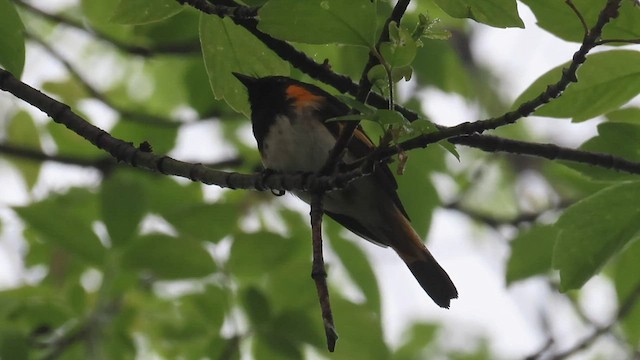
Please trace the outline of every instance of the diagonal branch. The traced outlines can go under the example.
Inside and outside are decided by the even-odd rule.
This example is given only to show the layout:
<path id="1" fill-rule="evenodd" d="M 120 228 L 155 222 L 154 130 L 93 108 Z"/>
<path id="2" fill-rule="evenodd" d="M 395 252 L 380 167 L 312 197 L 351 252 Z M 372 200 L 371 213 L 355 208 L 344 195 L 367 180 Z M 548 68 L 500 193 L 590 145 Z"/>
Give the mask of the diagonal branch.
<path id="1" fill-rule="evenodd" d="M 257 17 L 258 13 L 258 7 L 251 7 L 239 5 L 234 3 L 230 6 L 224 5 L 214 4 L 206 0 L 175 0 L 179 3 L 183 5 L 186 3 L 210 15 L 216 15 L 222 18 L 225 17 L 230 17 L 236 19 L 251 19 Z"/>
<path id="2" fill-rule="evenodd" d="M 588 336 L 576 344 L 571 348 L 553 355 L 548 359 L 557 360 L 562 360 L 579 352 L 586 349 L 594 343 L 600 337 L 610 332 L 615 325 L 628 316 L 637 304 L 640 299 L 640 284 L 638 284 L 620 306 L 613 320 L 607 325 L 597 327 L 592 334 Z"/>
<path id="3" fill-rule="evenodd" d="M 33 34 L 27 32 L 28 38 L 39 45 L 61 63 L 68 73 L 81 84 L 84 89 L 89 95 L 120 114 L 121 117 L 142 123 L 171 128 L 179 127 L 183 123 L 163 117 L 139 112 L 126 109 L 121 107 L 105 96 L 93 86 L 78 72 L 76 68 L 57 51 L 47 43 Z"/>
<path id="4" fill-rule="evenodd" d="M 245 174 L 215 170 L 208 168 L 201 164 L 192 164 L 180 161 L 167 156 L 154 155 L 145 145 L 137 148 L 131 143 L 116 138 L 77 115 L 66 105 L 21 82 L 9 72 L 0 67 L 0 89 L 6 91 L 23 100 L 44 112 L 56 122 L 64 125 L 69 129 L 87 140 L 97 147 L 106 151 L 118 161 L 137 167 L 159 172 L 166 175 L 172 175 L 187 178 L 201 183 L 234 189 L 279 190 L 302 190 L 314 192 L 331 190 L 343 188 L 354 179 L 369 174 L 366 170 L 359 168 L 332 176 L 320 176 L 308 173 L 300 174 Z"/>
<path id="5" fill-rule="evenodd" d="M 72 18 L 47 12 L 21 0 L 13 0 L 13 2 L 28 11 L 50 21 L 72 28 L 79 30 L 111 45 L 122 51 L 127 53 L 144 57 L 150 57 L 156 55 L 196 55 L 200 53 L 201 49 L 199 42 L 186 43 L 162 45 L 148 46 L 133 45 L 121 41 L 93 28 L 88 28 L 86 24 Z"/>
<path id="6" fill-rule="evenodd" d="M 450 128 L 439 126 L 439 131 L 421 136 L 399 145 L 397 149 L 386 149 L 383 155 L 388 157 L 393 155 L 401 149 L 406 150 L 421 147 L 446 139 L 453 143 L 459 143 L 463 141 L 466 146 L 482 148 L 488 143 L 495 142 L 496 138 L 487 139 L 484 135 L 478 135 L 487 130 L 514 123 L 519 119 L 530 115 L 539 107 L 560 95 L 571 82 L 577 81 L 576 73 L 581 64 L 586 60 L 587 53 L 596 46 L 601 45 L 600 36 L 604 27 L 609 21 L 617 16 L 621 0 L 609 0 L 601 12 L 595 25 L 585 36 L 583 43 L 578 51 L 574 54 L 572 62 L 563 74 L 558 82 L 548 86 L 546 90 L 534 99 L 524 103 L 516 110 L 497 117 L 472 123 L 466 122 Z M 323 64 L 317 63 L 284 41 L 276 39 L 257 30 L 257 19 L 234 19 L 235 23 L 245 28 L 279 56 L 306 74 L 333 87 L 341 92 L 357 96 L 360 87 L 348 77 L 334 72 L 328 67 Z M 378 108 L 387 108 L 388 100 L 376 93 L 371 93 L 366 102 Z M 416 113 L 396 104 L 395 109 L 403 114 L 408 120 L 412 121 L 420 118 Z M 186 3 L 199 9 L 194 0 L 182 0 Z M 238 5 L 232 0 L 220 0 L 219 2 L 231 5 Z M 516 142 L 526 148 L 530 144 L 525 142 Z M 463 135 L 472 135 L 462 140 L 457 137 Z M 614 164 L 612 168 L 624 171 L 628 169 L 617 169 Z M 527 154 L 537 156 L 536 152 Z"/>
<path id="7" fill-rule="evenodd" d="M 470 209 L 466 208 L 462 205 L 460 199 L 452 202 L 443 204 L 441 208 L 458 211 L 473 220 L 495 229 L 504 226 L 509 226 L 518 227 L 524 224 L 534 223 L 542 216 L 547 213 L 554 211 L 560 211 L 571 205 L 573 202 L 565 201 L 561 202 L 552 207 L 536 212 L 524 212 L 509 218 L 505 217 L 497 217 Z"/>
<path id="8" fill-rule="evenodd" d="M 385 23 L 380 36 L 376 45 L 376 49 L 371 49 L 368 60 L 362 72 L 360 79 L 357 93 L 355 97 L 358 102 L 365 103 L 373 85 L 369 80 L 368 76 L 369 72 L 375 65 L 379 64 L 379 60 L 372 52 L 377 51 L 382 43 L 389 40 L 389 23 L 394 22 L 399 23 L 411 0 L 399 0 L 394 7 L 391 14 L 387 19 Z M 330 173 L 339 161 L 344 151 L 347 147 L 353 135 L 359 124 L 359 121 L 351 121 L 342 130 L 321 172 L 326 173 Z"/>
<path id="9" fill-rule="evenodd" d="M 618 10 L 621 0 L 609 0 L 600 14 L 596 25 L 587 33 L 581 46 L 574 54 L 570 65 L 563 69 L 561 77 L 556 83 L 547 86 L 546 90 L 533 99 L 522 104 L 518 108 L 499 117 L 473 122 L 465 122 L 452 127 L 440 127 L 439 131 L 423 135 L 399 144 L 398 147 L 406 150 L 426 146 L 445 139 L 452 139 L 454 143 L 458 136 L 477 134 L 506 125 L 512 124 L 521 118 L 529 116 L 538 108 L 561 95 L 571 83 L 577 82 L 577 71 L 586 60 L 586 56 L 593 48 L 597 46 L 604 27 L 610 20 L 618 16 Z M 467 140 L 467 145 L 475 147 L 483 138 L 475 137 Z M 389 148 L 380 152 L 386 156 L 396 153 L 397 149 Z"/>

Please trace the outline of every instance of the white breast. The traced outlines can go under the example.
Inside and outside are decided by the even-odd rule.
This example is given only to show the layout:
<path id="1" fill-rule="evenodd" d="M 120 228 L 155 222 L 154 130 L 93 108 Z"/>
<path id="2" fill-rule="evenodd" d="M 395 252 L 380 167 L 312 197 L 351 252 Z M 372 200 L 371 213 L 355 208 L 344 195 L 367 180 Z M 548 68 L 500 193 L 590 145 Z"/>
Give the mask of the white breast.
<path id="1" fill-rule="evenodd" d="M 300 116 L 298 121 L 292 121 L 289 117 L 281 115 L 276 118 L 275 122 L 271 127 L 263 143 L 263 162 L 266 167 L 277 171 L 290 172 L 314 172 L 319 170 L 324 164 L 335 143 L 335 138 L 322 123 Z M 310 113 L 305 116 L 312 116 Z"/>

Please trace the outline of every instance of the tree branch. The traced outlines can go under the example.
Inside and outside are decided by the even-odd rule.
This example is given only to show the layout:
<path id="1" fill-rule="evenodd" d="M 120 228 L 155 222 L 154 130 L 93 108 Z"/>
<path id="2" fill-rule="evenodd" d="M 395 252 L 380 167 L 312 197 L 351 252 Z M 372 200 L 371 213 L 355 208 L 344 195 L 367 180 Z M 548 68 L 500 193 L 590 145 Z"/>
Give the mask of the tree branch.
<path id="1" fill-rule="evenodd" d="M 51 55 L 60 62 L 70 75 L 77 80 L 89 95 L 120 114 L 121 117 L 129 120 L 151 125 L 172 128 L 180 127 L 183 123 L 168 118 L 130 110 L 121 107 L 105 96 L 88 82 L 76 69 L 76 68 L 51 46 L 33 34 L 27 32 L 28 38 L 44 48 Z"/>
<path id="2" fill-rule="evenodd" d="M 590 346 L 601 336 L 610 332 L 613 327 L 619 322 L 624 319 L 637 304 L 640 299 L 640 284 L 638 284 L 623 303 L 620 306 L 614 319 L 608 325 L 597 327 L 593 332 L 593 333 L 582 340 L 569 349 L 551 356 L 550 359 L 555 360 L 561 360 L 566 358 L 588 348 Z"/>
<path id="3" fill-rule="evenodd" d="M 455 143 L 457 137 L 479 133 L 514 123 L 520 118 L 529 116 L 538 108 L 556 98 L 572 83 L 578 81 L 576 72 L 586 60 L 587 53 L 595 47 L 605 25 L 612 19 L 618 16 L 618 10 L 621 0 L 609 0 L 600 14 L 596 25 L 587 33 L 583 42 L 578 51 L 574 53 L 572 61 L 568 67 L 563 69 L 561 77 L 556 83 L 547 86 L 546 90 L 533 99 L 522 104 L 515 110 L 498 117 L 474 122 L 465 122 L 452 127 L 440 127 L 439 131 L 423 135 L 401 143 L 397 147 L 405 150 L 423 147 L 445 139 L 450 139 Z M 381 151 L 382 156 L 390 156 L 398 152 L 394 147 Z M 468 137 L 466 145 L 476 147 L 482 138 L 474 137 L 470 142 Z"/>
<path id="4" fill-rule="evenodd" d="M 323 173 L 330 173 L 335 167 L 340 160 L 344 151 L 347 147 L 353 135 L 359 124 L 359 121 L 351 121 L 342 130 L 321 171 Z M 365 103 L 368 96 L 371 91 L 372 84 L 369 80 L 368 73 L 375 65 L 379 64 L 379 60 L 374 54 L 373 48 L 369 53 L 369 58 L 362 72 L 359 83 L 357 92 L 355 99 L 361 103 Z M 389 32 L 388 27 L 391 22 L 399 23 L 411 0 L 399 0 L 394 7 L 392 12 L 385 22 L 382 32 L 377 42 L 375 51 L 377 51 L 382 43 L 389 40 Z"/>
<path id="5" fill-rule="evenodd" d="M 44 11 L 32 5 L 21 0 L 13 0 L 13 2 L 28 11 L 34 14 L 53 22 L 60 24 L 79 30 L 104 42 L 110 44 L 120 50 L 127 53 L 144 57 L 151 57 L 157 55 L 197 55 L 202 51 L 199 42 L 164 45 L 158 45 L 150 47 L 128 44 L 112 37 L 94 28 L 88 28 L 88 25 L 77 20 L 56 14 L 52 14 Z"/>
<path id="6" fill-rule="evenodd" d="M 575 5 L 572 0 L 565 0 L 565 2 L 575 14 L 579 20 L 583 29 L 584 33 L 584 37 L 586 37 L 589 31 L 589 28 L 582 14 L 577 8 Z"/>
<path id="7" fill-rule="evenodd" d="M 230 6 L 214 4 L 206 0 L 175 0 L 182 5 L 186 3 L 210 15 L 216 15 L 222 18 L 227 17 L 238 19 L 250 19 L 255 18 L 258 14 L 258 7 L 250 7 L 244 6 L 234 3 Z"/>
<path id="8" fill-rule="evenodd" d="M 116 300 L 103 304 L 93 311 L 87 319 L 80 325 L 56 339 L 50 343 L 38 344 L 40 346 L 44 345 L 51 350 L 43 357 L 43 360 L 53 360 L 57 359 L 72 345 L 80 341 L 87 340 L 93 336 L 97 332 L 101 330 L 107 323 L 111 321 L 113 317 L 120 309 L 120 302 Z"/>
<path id="9" fill-rule="evenodd" d="M 0 143 L 0 152 L 10 156 L 18 157 L 24 160 L 38 162 L 44 162 L 49 161 L 69 165 L 94 168 L 103 173 L 107 173 L 119 166 L 124 165 L 117 163 L 115 159 L 109 156 L 99 157 L 90 159 L 73 156 L 57 155 L 47 154 L 38 150 L 9 144 L 4 144 Z M 242 165 L 244 160 L 238 157 L 234 157 L 218 161 L 204 164 L 205 167 L 216 169 L 232 167 L 236 167 Z"/>
<path id="10" fill-rule="evenodd" d="M 329 292 L 326 280 L 327 275 L 323 257 L 322 221 L 323 211 L 322 200 L 323 196 L 322 192 L 312 193 L 311 209 L 310 212 L 312 231 L 313 255 L 313 259 L 311 276 L 315 283 L 320 304 L 327 343 L 328 350 L 333 353 L 336 342 L 338 338 L 334 323 L 329 296 Z"/>
<path id="11" fill-rule="evenodd" d="M 64 125 L 69 129 L 86 139 L 97 147 L 106 151 L 117 160 L 133 166 L 159 172 L 163 174 L 183 177 L 206 184 L 235 189 L 278 190 L 301 190 L 314 192 L 331 190 L 344 188 L 348 183 L 359 177 L 370 174 L 370 170 L 357 168 L 350 171 L 332 176 L 318 176 L 310 173 L 294 174 L 245 174 L 213 170 L 201 164 L 192 164 L 180 161 L 167 156 L 160 156 L 152 154 L 146 147 L 136 148 L 132 144 L 113 137 L 76 114 L 66 105 L 55 100 L 18 80 L 9 72 L 0 68 L 0 89 L 9 92 L 44 112 L 56 122 Z"/>
<path id="12" fill-rule="evenodd" d="M 421 136 L 400 144 L 395 148 L 386 149 L 379 154 L 382 158 L 393 156 L 399 151 L 422 147 L 446 139 L 454 144 L 461 143 L 468 146 L 482 149 L 491 143 L 496 143 L 497 137 L 488 138 L 484 135 L 477 134 L 487 130 L 514 123 L 519 119 L 530 115 L 539 107 L 560 95 L 571 82 L 577 81 L 576 73 L 581 64 L 586 60 L 587 53 L 596 46 L 600 45 L 599 40 L 604 26 L 613 18 L 617 16 L 621 0 L 609 0 L 600 13 L 596 24 L 587 33 L 579 50 L 574 54 L 573 59 L 569 67 L 565 69 L 559 81 L 551 85 L 534 99 L 524 103 L 516 110 L 495 118 L 478 121 L 473 123 L 467 122 L 449 128 L 440 126 L 439 131 Z M 332 72 L 326 65 L 317 63 L 285 42 L 274 38 L 257 30 L 257 19 L 234 19 L 235 23 L 245 28 L 281 57 L 306 74 L 337 89 L 338 91 L 356 96 L 360 88 L 349 77 Z M 366 102 L 379 108 L 385 108 L 389 102 L 377 93 L 371 93 Z M 628 166 L 635 168 L 635 163 L 625 164 L 623 159 L 611 157 L 611 168 L 623 171 L 629 171 Z M 411 121 L 418 119 L 418 114 L 400 106 L 396 105 L 395 108 Z M 536 147 L 537 144 L 507 140 L 505 141 L 522 149 Z M 232 0 L 220 0 L 223 4 L 238 5 Z M 198 8 L 194 0 L 182 1 Z M 624 164 L 624 169 L 617 169 L 616 164 Z M 535 152 L 528 152 L 527 155 L 538 156 Z M 567 154 L 562 151 L 558 158 Z M 631 169 L 631 173 L 638 173 L 635 169 Z M 547 157 L 547 153 L 542 153 L 542 157 Z M 566 159 L 572 161 L 582 161 L 574 159 Z M 594 165 L 599 163 L 587 162 Z"/>
<path id="13" fill-rule="evenodd" d="M 489 152 L 503 152 L 540 157 L 551 160 L 563 160 L 596 166 L 603 168 L 634 174 L 640 174 L 640 163 L 627 160 L 610 154 L 590 152 L 589 151 L 572 149 L 548 143 L 545 144 L 524 142 L 486 135 L 481 136 L 477 135 L 467 135 L 458 137 L 451 139 L 453 143 L 476 148 Z"/>
<path id="14" fill-rule="evenodd" d="M 52 161 L 62 164 L 96 168 L 102 172 L 105 172 L 114 167 L 116 163 L 114 159 L 110 157 L 105 157 L 94 159 L 87 159 L 76 157 L 60 155 L 50 155 L 34 149 L 7 144 L 0 143 L 0 153 L 16 157 L 26 160 L 38 162 Z"/>
<path id="15" fill-rule="evenodd" d="M 442 205 L 443 209 L 455 210 L 465 215 L 474 220 L 493 228 L 497 228 L 501 226 L 512 226 L 516 227 L 525 224 L 534 222 L 543 215 L 551 211 L 560 211 L 572 204 L 568 202 L 563 202 L 551 207 L 538 212 L 522 213 L 512 217 L 506 218 L 502 218 L 496 217 L 472 210 L 464 208 L 459 200 Z"/>

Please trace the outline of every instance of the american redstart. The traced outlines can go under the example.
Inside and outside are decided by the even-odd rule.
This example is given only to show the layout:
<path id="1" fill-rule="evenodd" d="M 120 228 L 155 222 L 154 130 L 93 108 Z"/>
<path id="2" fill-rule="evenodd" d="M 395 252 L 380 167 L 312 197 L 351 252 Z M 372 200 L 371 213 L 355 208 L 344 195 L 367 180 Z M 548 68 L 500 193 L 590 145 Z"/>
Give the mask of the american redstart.
<path id="1" fill-rule="evenodd" d="M 316 172 L 322 169 L 345 123 L 327 120 L 349 114 L 350 108 L 319 87 L 286 77 L 276 76 L 257 78 L 235 73 L 235 77 L 247 88 L 250 105 L 253 131 L 264 166 L 269 170 L 288 173 L 303 172 Z M 407 214 L 396 192 L 397 184 L 387 164 L 378 164 L 371 175 L 360 178 L 350 183 L 345 189 L 325 193 L 323 200 L 324 213 L 354 233 L 376 244 L 391 247 L 401 257 L 422 287 L 435 303 L 448 309 L 451 299 L 458 297 L 456 288 L 448 275 L 432 256 L 410 224 Z M 368 155 L 374 148 L 374 144 L 359 127 L 354 133 L 343 160 L 347 164 Z M 293 193 L 309 204 L 311 196 L 305 192 L 297 191 Z"/>

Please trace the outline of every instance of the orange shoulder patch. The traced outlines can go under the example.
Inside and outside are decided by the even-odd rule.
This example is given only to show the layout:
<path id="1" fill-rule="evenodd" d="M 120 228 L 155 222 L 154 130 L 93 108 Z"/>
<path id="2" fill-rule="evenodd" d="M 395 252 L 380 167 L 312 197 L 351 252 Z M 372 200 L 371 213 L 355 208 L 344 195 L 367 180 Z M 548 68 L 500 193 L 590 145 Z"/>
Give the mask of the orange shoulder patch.
<path id="1" fill-rule="evenodd" d="M 319 95 L 314 94 L 305 88 L 299 85 L 289 85 L 286 90 L 287 97 L 294 100 L 294 105 L 296 108 L 300 108 L 308 106 L 317 106 L 322 101 L 323 97 Z"/>

